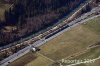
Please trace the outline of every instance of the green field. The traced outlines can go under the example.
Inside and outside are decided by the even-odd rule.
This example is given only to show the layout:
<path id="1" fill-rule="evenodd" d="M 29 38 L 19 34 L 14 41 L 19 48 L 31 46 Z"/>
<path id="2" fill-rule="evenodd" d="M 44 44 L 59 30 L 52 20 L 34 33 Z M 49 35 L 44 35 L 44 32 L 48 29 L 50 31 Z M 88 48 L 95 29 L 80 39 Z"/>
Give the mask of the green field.
<path id="1" fill-rule="evenodd" d="M 35 53 L 36 58 L 35 59 L 31 59 L 31 60 L 26 57 L 24 56 L 19 59 L 18 59 L 7 66 L 19 66 L 16 64 L 18 64 L 22 66 L 48 66 L 52 64 L 54 64 L 51 66 L 56 66 L 57 61 L 60 61 L 62 59 L 74 59 L 81 58 L 79 59 L 85 58 L 89 58 L 93 57 L 93 58 L 97 57 L 100 53 L 100 47 L 99 47 L 95 49 L 87 50 L 88 46 L 91 45 L 92 45 L 100 41 L 100 17 L 89 21 L 85 24 L 84 24 L 77 26 L 66 32 L 65 32 L 59 36 L 48 42 L 40 47 L 41 50 L 39 52 Z M 30 60 L 30 62 L 24 63 L 23 64 L 25 65 L 21 65 L 22 64 L 21 61 L 28 61 Z M 96 61 L 96 63 L 94 63 L 91 65 L 96 64 L 98 65 L 94 65 L 97 66 L 99 65 L 97 64 L 100 63 L 100 61 Z M 88 64 L 87 64 L 86 66 L 92 66 Z M 33 53 L 29 53 L 29 54 L 34 55 Z M 80 65 L 83 66 L 81 65 L 85 66 L 85 64 Z M 28 60 L 23 60 L 23 59 L 27 59 Z M 84 51 L 85 50 L 87 51 Z M 82 53 L 84 54 L 81 54 Z"/>

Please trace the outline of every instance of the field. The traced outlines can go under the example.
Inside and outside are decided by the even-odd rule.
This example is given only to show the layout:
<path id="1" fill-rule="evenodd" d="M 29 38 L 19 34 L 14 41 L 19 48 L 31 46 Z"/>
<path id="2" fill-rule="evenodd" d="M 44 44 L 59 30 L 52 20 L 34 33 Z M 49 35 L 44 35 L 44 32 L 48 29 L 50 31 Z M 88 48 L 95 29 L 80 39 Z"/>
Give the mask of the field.
<path id="1" fill-rule="evenodd" d="M 100 55 L 100 47 L 96 47 L 92 49 L 88 51 L 88 52 L 74 58 L 73 57 L 73 61 L 74 59 L 81 60 L 87 59 L 91 59 L 91 60 L 99 57 Z M 100 58 L 99 60 L 97 60 L 91 63 L 81 64 L 75 66 L 99 66 L 100 62 Z"/>
<path id="2" fill-rule="evenodd" d="M 4 14 L 5 10 L 7 10 L 10 6 L 12 4 L 9 4 L 5 2 L 3 1 L 5 0 L 0 0 L 0 19 L 3 20 L 4 20 Z"/>
<path id="3" fill-rule="evenodd" d="M 42 66 L 43 65 L 43 66 L 47 66 L 52 64 L 52 61 L 50 61 L 49 59 L 39 53 L 32 53 L 32 52 L 30 52 L 19 59 L 17 59 L 16 61 L 13 62 L 13 63 L 11 63 L 8 66 L 24 66 L 25 65 L 25 66 Z M 33 61 L 34 60 L 34 61 Z M 39 62 L 39 63 L 38 63 Z M 43 64 L 44 64 L 44 65 Z"/>
<path id="4" fill-rule="evenodd" d="M 59 61 L 62 59 L 72 59 L 77 58 L 77 57 L 81 59 L 84 58 L 88 58 L 88 54 L 90 54 L 91 57 L 94 57 L 94 58 L 96 57 L 97 57 L 98 54 L 100 54 L 100 47 L 95 50 L 90 49 L 92 50 L 87 49 L 89 45 L 92 45 L 100 41 L 100 17 L 97 18 L 92 20 L 91 20 L 85 24 L 84 24 L 77 26 L 66 32 L 65 32 L 59 36 L 48 42 L 44 45 L 40 47 L 41 50 L 39 52 L 35 53 L 29 53 L 24 56 L 19 59 L 18 59 L 12 63 L 7 66 L 19 66 L 16 64 L 19 64 L 19 65 L 24 66 L 48 66 L 52 64 L 54 64 L 51 66 L 56 66 L 56 65 L 58 66 L 57 63 Z M 29 54 L 37 56 L 35 57 L 37 58 L 29 60 L 31 59 L 27 57 L 24 57 Z M 96 61 L 96 64 L 100 63 L 100 61 Z M 85 53 L 89 53 L 85 55 L 87 55 L 87 57 L 83 55 L 85 54 Z M 96 56 L 95 57 L 94 56 L 95 54 L 96 53 L 97 53 Z M 24 61 L 28 63 L 23 63 L 23 61 Z M 84 64 L 83 64 L 81 65 L 80 66 L 84 65 L 82 66 L 85 66 Z M 30 60 L 30 62 L 27 62 L 28 61 Z M 88 66 L 91 66 L 89 65 L 85 65 Z M 23 65 L 21 65 L 21 64 L 25 64 Z M 26 59 L 28 60 L 24 60 L 25 59 Z M 97 64 L 96 66 L 98 66 Z"/>

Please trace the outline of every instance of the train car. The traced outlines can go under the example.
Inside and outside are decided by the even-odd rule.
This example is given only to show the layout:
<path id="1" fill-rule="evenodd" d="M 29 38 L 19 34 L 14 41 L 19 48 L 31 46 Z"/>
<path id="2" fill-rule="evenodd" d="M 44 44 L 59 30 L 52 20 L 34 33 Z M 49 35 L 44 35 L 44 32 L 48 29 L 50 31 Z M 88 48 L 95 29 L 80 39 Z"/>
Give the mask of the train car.
<path id="1" fill-rule="evenodd" d="M 47 39 L 56 34 L 65 29 L 69 27 L 69 25 L 64 25 L 66 26 L 63 26 L 57 30 L 46 36 L 45 39 Z"/>

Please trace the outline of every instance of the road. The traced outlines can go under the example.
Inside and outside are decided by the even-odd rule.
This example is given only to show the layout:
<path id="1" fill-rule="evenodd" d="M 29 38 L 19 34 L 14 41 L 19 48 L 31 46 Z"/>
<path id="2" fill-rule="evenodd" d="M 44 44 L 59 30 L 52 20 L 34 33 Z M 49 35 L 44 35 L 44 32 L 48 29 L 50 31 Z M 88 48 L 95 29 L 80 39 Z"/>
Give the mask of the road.
<path id="1" fill-rule="evenodd" d="M 30 46 L 28 46 L 14 54 L 5 59 L 0 62 L 1 66 L 5 66 L 11 62 L 12 62 L 18 58 L 24 55 L 29 52 L 32 47 L 32 46 L 37 47 L 38 47 L 44 44 L 50 40 L 51 40 L 56 37 L 63 33 L 64 32 L 65 32 L 78 25 L 86 22 L 89 20 L 93 19 L 100 16 L 100 14 L 87 19 L 86 19 L 88 16 L 89 15 L 93 13 L 95 13 L 93 12 L 97 10 L 93 9 L 92 11 L 85 14 L 71 22 L 66 25 L 68 25 L 70 26 L 64 29 L 52 36 L 46 39 L 45 38 L 45 37 L 37 41 L 33 44 Z"/>

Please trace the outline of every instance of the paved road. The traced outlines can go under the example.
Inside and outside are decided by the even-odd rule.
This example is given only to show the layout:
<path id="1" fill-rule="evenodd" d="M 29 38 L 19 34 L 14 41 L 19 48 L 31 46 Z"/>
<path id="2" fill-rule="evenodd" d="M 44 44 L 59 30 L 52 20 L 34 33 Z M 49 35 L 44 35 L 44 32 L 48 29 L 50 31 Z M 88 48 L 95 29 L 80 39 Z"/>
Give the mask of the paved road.
<path id="1" fill-rule="evenodd" d="M 62 34 L 63 32 L 65 32 L 69 30 L 73 27 L 77 26 L 78 25 L 88 21 L 89 20 L 100 16 L 100 15 L 97 15 L 87 19 L 85 19 L 86 18 L 88 17 L 88 15 L 89 15 L 94 12 L 94 11 L 89 12 L 81 16 L 81 17 L 78 18 L 79 18 L 71 22 L 72 23 L 66 24 L 69 25 L 69 27 L 50 37 L 51 38 L 45 39 L 45 38 L 43 38 L 38 41 L 35 42 L 34 44 L 32 44 L 32 46 L 29 46 L 8 57 L 9 57 L 0 62 L 1 66 L 5 66 L 11 62 L 12 62 L 18 58 L 22 56 L 29 52 L 33 45 L 34 47 L 38 47 L 44 44 L 48 41 L 58 36 L 59 35 Z M 96 11 L 96 10 L 94 9 Z M 84 19 L 83 19 L 84 18 Z M 85 19 L 85 20 L 84 19 Z"/>

